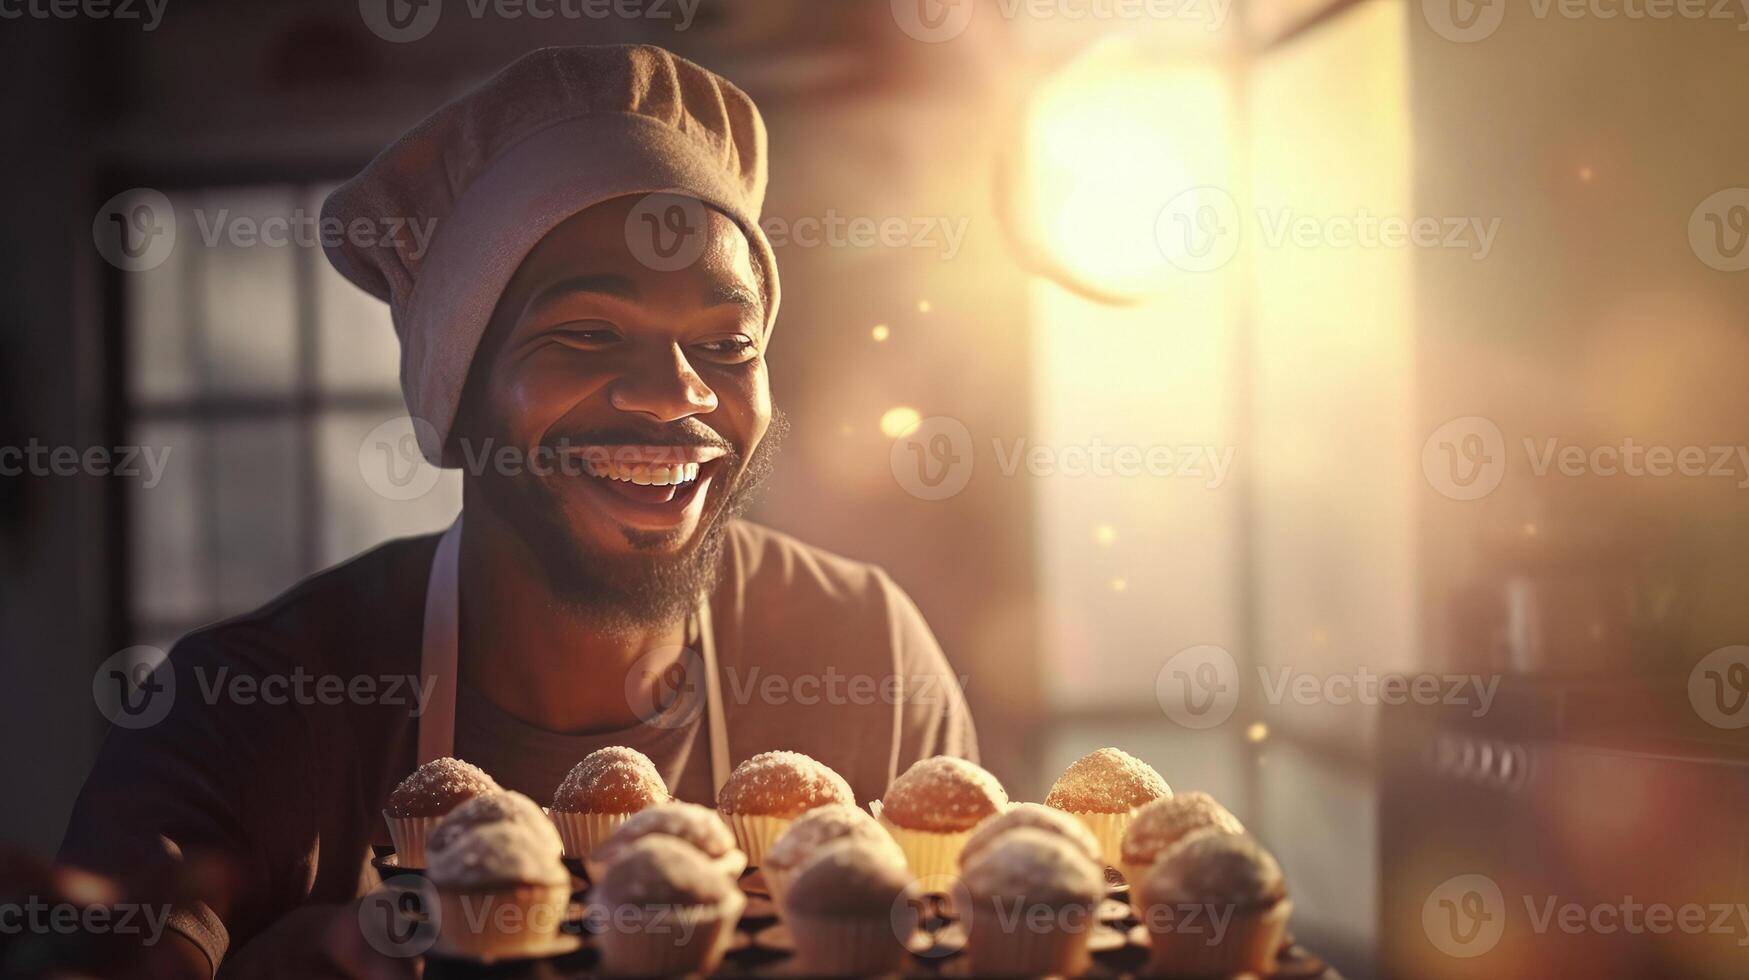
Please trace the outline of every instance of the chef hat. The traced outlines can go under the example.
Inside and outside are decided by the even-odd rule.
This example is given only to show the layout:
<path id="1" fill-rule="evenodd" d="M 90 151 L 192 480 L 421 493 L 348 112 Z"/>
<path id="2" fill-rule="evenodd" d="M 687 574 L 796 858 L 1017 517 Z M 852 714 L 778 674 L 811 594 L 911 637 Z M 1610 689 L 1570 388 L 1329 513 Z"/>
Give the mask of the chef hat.
<path id="1" fill-rule="evenodd" d="M 500 296 L 528 252 L 555 226 L 595 204 L 624 195 L 666 192 L 703 202 L 733 218 L 745 233 L 763 277 L 768 331 L 776 315 L 780 288 L 771 249 L 758 224 L 766 185 L 766 132 L 757 107 L 739 88 L 696 64 L 651 45 L 548 47 L 522 57 L 474 90 L 441 108 L 389 147 L 327 198 L 323 210 L 325 253 L 345 278 L 388 303 L 401 345 L 401 386 L 410 411 L 425 459 L 439 466 L 461 466 L 462 458 L 449 439 L 473 357 Z M 361 219 L 366 228 L 401 232 L 381 235 L 351 233 Z M 407 224 L 433 229 L 424 237 L 410 233 Z"/>

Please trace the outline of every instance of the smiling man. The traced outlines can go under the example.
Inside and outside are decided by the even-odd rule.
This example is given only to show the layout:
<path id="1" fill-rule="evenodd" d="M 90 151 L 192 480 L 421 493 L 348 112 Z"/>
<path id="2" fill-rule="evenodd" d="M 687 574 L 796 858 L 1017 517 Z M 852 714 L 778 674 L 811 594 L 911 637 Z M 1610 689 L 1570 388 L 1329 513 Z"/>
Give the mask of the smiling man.
<path id="1" fill-rule="evenodd" d="M 431 244 L 348 237 L 328 244 L 329 259 L 351 281 L 389 303 L 403 348 L 402 385 L 425 458 L 463 471 L 464 513 L 444 535 L 392 542 L 300 584 L 265 608 L 187 636 L 169 656 L 175 698 L 157 724 L 113 731 L 80 798 L 62 851 L 65 861 L 129 877 L 170 874 L 180 894 L 160 956 L 170 973 L 349 975 L 406 970 L 360 922 L 357 899 L 375 884 L 370 845 L 387 841 L 381 812 L 392 787 L 421 761 L 454 754 L 480 765 L 506 786 L 546 800 L 572 765 L 597 747 L 628 744 L 651 756 L 677 797 L 709 805 L 731 765 L 765 749 L 799 749 L 834 767 L 866 801 L 912 761 L 937 753 L 976 757 L 975 737 L 959 686 L 915 606 L 885 574 L 737 518 L 770 466 L 786 422 L 773 406 L 765 359 L 779 303 L 778 273 L 758 220 L 765 184 L 765 131 L 754 104 L 729 82 L 654 47 L 591 47 L 536 51 L 426 120 L 330 197 L 323 214 L 344 229 L 436 220 Z M 346 697 L 241 698 L 231 692 L 295 674 Z"/>

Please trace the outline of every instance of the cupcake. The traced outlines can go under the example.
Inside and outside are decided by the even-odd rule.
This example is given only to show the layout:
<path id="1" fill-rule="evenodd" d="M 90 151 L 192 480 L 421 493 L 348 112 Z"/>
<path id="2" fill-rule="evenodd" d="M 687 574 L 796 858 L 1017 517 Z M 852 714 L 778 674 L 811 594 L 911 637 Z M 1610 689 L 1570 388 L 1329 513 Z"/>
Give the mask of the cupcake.
<path id="1" fill-rule="evenodd" d="M 851 834 L 834 839 L 808 857 L 792 879 L 781 903 L 781 912 L 793 938 L 796 953 L 795 970 L 802 975 L 861 976 L 899 973 L 920 914 L 921 893 L 897 848 Z"/>
<path id="2" fill-rule="evenodd" d="M 528 797 L 515 791 L 499 790 L 485 793 L 461 803 L 439 821 L 426 837 L 427 855 L 434 855 L 475 827 L 498 823 L 512 824 L 530 833 L 542 847 L 557 855 L 562 854 L 562 842 L 553 824 L 541 807 Z"/>
<path id="3" fill-rule="evenodd" d="M 804 754 L 787 751 L 770 751 L 753 756 L 737 766 L 718 793 L 718 811 L 734 833 L 751 866 L 760 866 L 770 845 L 794 819 L 812 808 L 833 803 L 855 805 L 854 795 L 846 781 L 833 770 Z"/>
<path id="4" fill-rule="evenodd" d="M 1160 975 L 1221 976 L 1243 973 L 1272 973 L 1292 909 L 1277 862 L 1251 838 L 1212 828 L 1194 832 L 1164 852 L 1134 885 L 1140 917 L 1150 936 L 1149 972 Z M 1224 930 L 1217 931 L 1212 923 L 1226 921 Z"/>
<path id="5" fill-rule="evenodd" d="M 391 792 L 384 814 L 400 866 L 406 868 L 424 868 L 427 864 L 425 837 L 439 820 L 465 801 L 500 788 L 493 779 L 478 767 L 451 757 L 442 757 L 421 765 Z"/>
<path id="6" fill-rule="evenodd" d="M 592 752 L 574 767 L 557 788 L 549 813 L 562 838 L 567 858 L 587 858 L 596 845 L 633 814 L 651 806 L 669 801 L 671 797 L 661 776 L 648 758 L 636 750 L 621 746 L 610 746 Z"/>
<path id="7" fill-rule="evenodd" d="M 1044 803 L 1075 815 L 1084 821 L 1100 842 L 1102 857 L 1106 864 L 1115 866 L 1121 862 L 1120 842 L 1134 809 L 1158 799 L 1171 796 L 1170 787 L 1157 771 L 1142 761 L 1118 749 L 1108 747 L 1089 753 L 1070 765 L 1052 786 Z"/>
<path id="8" fill-rule="evenodd" d="M 508 820 L 474 825 L 448 837 L 442 850 L 433 850 L 428 874 L 438 898 L 437 949 L 445 954 L 485 961 L 550 954 L 561 943 L 559 931 L 571 894 L 571 879 L 551 841 L 516 822 Z"/>
<path id="9" fill-rule="evenodd" d="M 965 952 L 975 975 L 1048 975 L 1077 976 L 1087 973 L 1090 961 L 1088 944 L 1098 924 L 1097 907 L 1105 892 L 1103 868 L 1085 849 L 1059 833 L 1021 826 L 1002 834 L 967 861 L 962 882 L 971 908 L 963 915 L 967 932 Z"/>
<path id="10" fill-rule="evenodd" d="M 774 903 L 781 912 L 785 894 L 794 876 L 812 856 L 829 845 L 842 841 L 854 841 L 883 852 L 902 867 L 907 866 L 905 857 L 888 832 L 866 812 L 852 805 L 835 803 L 817 807 L 800 816 L 776 838 L 765 855 L 764 877 Z"/>
<path id="11" fill-rule="evenodd" d="M 955 757 L 937 756 L 919 760 L 893 782 L 881 803 L 879 818 L 906 854 L 912 872 L 921 879 L 954 874 L 960 852 L 976 825 L 1007 807 L 1007 793 L 993 775 L 973 763 Z"/>
<path id="12" fill-rule="evenodd" d="M 633 814 L 596 847 L 592 855 L 583 863 L 591 881 L 601 881 L 607 867 L 633 842 L 647 835 L 658 834 L 677 838 L 697 848 L 732 880 L 737 879 L 747 866 L 746 855 L 737 848 L 733 834 L 715 811 L 696 804 L 676 801 L 656 805 Z"/>
<path id="13" fill-rule="evenodd" d="M 1214 829 L 1233 834 L 1244 834 L 1244 828 L 1237 818 L 1205 792 L 1195 791 L 1157 800 L 1138 809 L 1122 837 L 1118 867 L 1127 881 L 1134 882 L 1144 875 L 1159 856 L 1190 834 L 1203 829 Z"/>
<path id="14" fill-rule="evenodd" d="M 630 843 L 605 869 L 602 879 L 590 895 L 589 913 L 606 973 L 637 976 L 662 976 L 714 972 L 725 956 L 746 901 L 738 886 L 696 848 L 674 837 L 651 833 Z"/>
<path id="15" fill-rule="evenodd" d="M 1062 811 L 1038 803 L 1018 803 L 980 822 L 966 841 L 958 859 L 962 870 L 980 851 L 994 843 L 1006 833 L 1024 827 L 1056 834 L 1065 838 L 1091 860 L 1097 862 L 1101 860 L 1099 844 L 1085 824 L 1077 818 Z"/>

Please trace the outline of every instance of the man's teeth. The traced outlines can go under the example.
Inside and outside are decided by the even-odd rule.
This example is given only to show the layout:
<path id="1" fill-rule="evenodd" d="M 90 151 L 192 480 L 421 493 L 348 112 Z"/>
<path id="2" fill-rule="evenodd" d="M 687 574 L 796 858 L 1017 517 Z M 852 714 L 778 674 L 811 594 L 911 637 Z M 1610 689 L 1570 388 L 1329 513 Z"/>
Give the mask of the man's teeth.
<path id="1" fill-rule="evenodd" d="M 607 461 L 590 461 L 588 465 L 592 476 L 649 486 L 664 486 L 688 483 L 698 479 L 701 463 L 648 464 Z"/>

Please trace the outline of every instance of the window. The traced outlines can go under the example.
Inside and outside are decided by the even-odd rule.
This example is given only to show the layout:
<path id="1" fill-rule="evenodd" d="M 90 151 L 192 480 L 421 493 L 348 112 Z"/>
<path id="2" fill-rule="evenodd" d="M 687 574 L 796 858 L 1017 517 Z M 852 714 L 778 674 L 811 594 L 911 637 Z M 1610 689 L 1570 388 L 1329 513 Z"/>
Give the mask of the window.
<path id="1" fill-rule="evenodd" d="M 386 306 L 344 280 L 326 261 L 315 235 L 326 186 L 285 185 L 224 187 L 168 193 L 176 224 L 175 246 L 162 265 L 123 275 L 126 394 L 120 417 L 125 442 L 167 455 L 159 482 L 139 481 L 130 486 L 121 536 L 128 553 L 122 632 L 129 642 L 166 646 L 193 628 L 254 608 L 308 575 L 390 538 L 440 529 L 460 508 L 460 479 L 447 472 L 430 492 L 403 502 L 374 493 L 360 474 L 361 445 L 375 427 L 406 415 L 398 387 L 398 346 Z"/>

